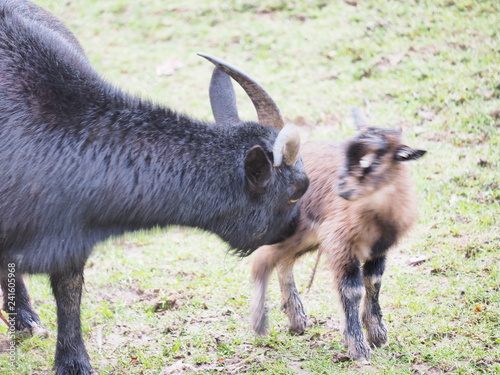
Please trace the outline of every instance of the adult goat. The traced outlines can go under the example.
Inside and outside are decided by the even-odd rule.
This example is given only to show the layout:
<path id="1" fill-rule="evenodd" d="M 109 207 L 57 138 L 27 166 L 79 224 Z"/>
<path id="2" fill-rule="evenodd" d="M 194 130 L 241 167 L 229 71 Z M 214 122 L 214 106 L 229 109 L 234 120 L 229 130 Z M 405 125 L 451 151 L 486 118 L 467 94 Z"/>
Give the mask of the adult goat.
<path id="1" fill-rule="evenodd" d="M 261 245 L 279 242 L 294 232 L 299 212 L 296 202 L 307 189 L 308 183 L 299 154 L 299 137 L 293 128 L 285 127 L 277 106 L 261 87 L 242 72 L 214 58 L 205 56 L 216 65 L 211 86 L 211 103 L 222 114 L 220 123 L 215 124 L 199 121 L 127 94 L 104 81 L 91 66 L 76 38 L 63 24 L 43 9 L 25 0 L 0 0 L 0 279 L 4 297 L 4 306 L 17 330 L 33 332 L 41 326 L 40 319 L 31 305 L 22 274 L 45 273 L 49 275 L 57 306 L 58 334 L 55 361 L 57 375 L 90 374 L 92 370 L 81 333 L 80 306 L 84 266 L 95 243 L 127 231 L 175 224 L 196 227 L 218 234 L 239 255 L 246 256 Z M 240 83 L 255 104 L 260 123 L 240 121 L 228 74 Z"/>

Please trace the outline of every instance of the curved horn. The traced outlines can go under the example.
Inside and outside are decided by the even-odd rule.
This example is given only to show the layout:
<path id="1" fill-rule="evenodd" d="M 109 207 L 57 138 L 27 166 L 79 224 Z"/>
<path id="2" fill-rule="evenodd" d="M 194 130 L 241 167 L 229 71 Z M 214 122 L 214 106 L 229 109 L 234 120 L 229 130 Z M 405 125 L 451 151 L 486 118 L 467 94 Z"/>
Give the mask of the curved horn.
<path id="1" fill-rule="evenodd" d="M 293 125 L 289 124 L 284 127 L 279 133 L 274 143 L 273 148 L 274 166 L 277 167 L 281 165 L 282 161 L 284 161 L 286 165 L 294 165 L 299 158 L 300 140 L 300 135 L 297 127 Z"/>
<path id="2" fill-rule="evenodd" d="M 202 53 L 198 53 L 199 56 L 204 57 L 230 76 L 243 88 L 252 101 L 257 113 L 259 121 L 262 125 L 270 126 L 281 130 L 285 125 L 277 105 L 263 87 L 261 86 L 254 80 L 238 69 L 215 57 Z"/>
<path id="3" fill-rule="evenodd" d="M 237 109 L 235 92 L 232 84 L 230 76 L 220 69 L 216 67 L 213 72 L 209 88 L 209 94 L 212 112 L 216 122 L 223 125 L 231 125 L 240 122 L 240 121 Z"/>

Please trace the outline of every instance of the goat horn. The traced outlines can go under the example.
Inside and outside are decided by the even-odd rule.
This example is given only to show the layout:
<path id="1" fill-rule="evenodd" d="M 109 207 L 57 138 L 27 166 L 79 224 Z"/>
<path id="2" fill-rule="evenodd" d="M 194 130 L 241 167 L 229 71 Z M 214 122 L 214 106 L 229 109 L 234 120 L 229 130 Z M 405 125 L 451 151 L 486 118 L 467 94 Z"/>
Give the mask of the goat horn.
<path id="1" fill-rule="evenodd" d="M 284 122 L 277 105 L 263 87 L 261 86 L 254 80 L 240 70 L 217 58 L 203 53 L 198 53 L 199 56 L 204 57 L 230 76 L 243 88 L 252 101 L 256 110 L 259 121 L 262 125 L 269 126 L 279 129 L 284 128 Z"/>
<path id="2" fill-rule="evenodd" d="M 355 125 L 358 130 L 368 127 L 369 125 L 368 119 L 365 112 L 362 108 L 358 107 L 355 107 L 351 110 Z"/>
<path id="3" fill-rule="evenodd" d="M 229 75 L 222 70 L 216 67 L 213 72 L 209 88 L 209 94 L 212 112 L 216 122 L 223 125 L 231 125 L 240 122 L 240 121 L 237 109 L 235 92 Z"/>
<path id="4" fill-rule="evenodd" d="M 284 161 L 286 165 L 294 165 L 299 158 L 300 140 L 300 136 L 297 126 L 289 124 L 284 127 L 279 133 L 274 143 L 273 148 L 274 166 L 277 167 L 281 165 L 282 161 Z"/>

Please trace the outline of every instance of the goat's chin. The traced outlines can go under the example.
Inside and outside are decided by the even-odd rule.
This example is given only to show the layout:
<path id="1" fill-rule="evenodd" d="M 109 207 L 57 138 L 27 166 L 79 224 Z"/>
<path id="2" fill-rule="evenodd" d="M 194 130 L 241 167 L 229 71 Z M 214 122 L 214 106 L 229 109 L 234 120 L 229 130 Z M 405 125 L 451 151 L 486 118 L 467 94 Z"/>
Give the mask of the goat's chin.
<path id="1" fill-rule="evenodd" d="M 256 249 L 250 248 L 252 249 L 243 249 L 231 247 L 228 249 L 228 253 L 239 257 L 247 257 L 253 253 Z"/>
<path id="2" fill-rule="evenodd" d="M 355 189 L 348 189 L 340 190 L 342 189 L 337 189 L 333 191 L 335 192 L 335 194 L 347 201 L 351 202 L 365 200 L 369 200 L 378 193 L 376 192 L 378 191 L 371 191 Z"/>
<path id="3" fill-rule="evenodd" d="M 300 218 L 300 210 L 296 209 L 296 212 L 294 216 L 285 227 L 283 227 L 281 231 L 275 236 L 271 237 L 267 242 L 262 244 L 261 246 L 264 245 L 271 245 L 276 244 L 282 242 L 294 234 L 298 226 Z"/>
<path id="4" fill-rule="evenodd" d="M 347 201 L 354 201 L 360 198 L 360 196 L 356 194 L 357 193 L 353 190 L 345 190 L 335 189 L 335 194 Z"/>
<path id="5" fill-rule="evenodd" d="M 257 249 L 262 246 L 276 244 L 282 242 L 294 234 L 298 226 L 300 217 L 300 210 L 297 208 L 294 215 L 287 225 L 280 227 L 274 226 L 275 231 L 270 231 L 264 236 L 252 236 L 250 241 L 243 243 L 240 241 L 234 241 L 228 240 L 230 253 L 242 257 L 246 257 L 252 254 Z"/>
<path id="6" fill-rule="evenodd" d="M 261 240 L 257 242 L 253 242 L 252 244 L 246 244 L 246 246 L 242 246 L 241 244 L 235 244 L 229 243 L 229 248 L 228 252 L 234 255 L 241 257 L 246 257 L 250 255 L 261 246 L 275 244 L 281 242 L 287 238 L 288 231 L 279 235 L 281 236 L 271 238 L 271 239 L 265 241 Z M 294 233 L 291 231 L 290 235 Z"/>
<path id="7" fill-rule="evenodd" d="M 228 252 L 233 255 L 240 257 L 246 257 L 250 255 L 263 244 L 261 241 L 256 240 L 256 236 L 252 236 L 253 239 L 242 242 L 241 239 L 231 240 L 226 240 L 229 245 Z"/>
<path id="8" fill-rule="evenodd" d="M 287 227 L 286 226 L 280 234 L 280 235 L 276 237 L 264 245 L 271 245 L 282 242 L 294 234 L 298 226 L 299 222 L 299 215 L 297 214 Z"/>

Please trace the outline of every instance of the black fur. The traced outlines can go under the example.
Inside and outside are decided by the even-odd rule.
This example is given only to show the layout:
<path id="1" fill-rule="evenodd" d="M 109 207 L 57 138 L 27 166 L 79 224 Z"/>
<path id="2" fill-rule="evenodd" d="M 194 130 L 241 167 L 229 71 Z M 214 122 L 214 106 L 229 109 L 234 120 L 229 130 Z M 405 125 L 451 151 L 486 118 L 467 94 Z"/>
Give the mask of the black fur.
<path id="1" fill-rule="evenodd" d="M 14 272 L 9 275 L 9 273 L 0 277 L 0 283 L 1 287 L 4 292 L 5 303 L 3 307 L 4 310 L 15 317 L 14 324 L 17 332 L 23 332 L 29 335 L 37 332 L 36 329 L 42 325 L 39 317 L 32 307 L 27 288 L 22 277 Z M 9 289 L 14 291 L 14 295 L 13 299 L 9 299 Z"/>
<path id="2" fill-rule="evenodd" d="M 95 244 L 109 237 L 133 230 L 174 224 L 196 227 L 218 234 L 237 254 L 246 256 L 261 245 L 279 242 L 292 233 L 297 222 L 298 206 L 288 202 L 304 193 L 309 184 L 300 159 L 294 166 L 272 167 L 272 149 L 278 130 L 250 122 L 223 126 L 194 120 L 171 110 L 131 96 L 104 81 L 93 69 L 76 39 L 61 23 L 42 9 L 26 1 L 0 1 L 0 276 L 5 277 L 7 263 L 15 263 L 17 276 L 26 273 L 49 273 L 57 302 L 59 326 L 56 366 L 58 374 L 88 374 L 91 368 L 84 348 L 79 325 L 79 307 L 84 265 Z M 20 302 L 22 308 L 29 310 L 29 297 L 26 290 L 26 303 Z"/>
<path id="3" fill-rule="evenodd" d="M 394 245 L 396 244 L 399 237 L 400 237 L 400 233 L 398 233 L 398 228 L 394 224 L 387 220 L 382 219 L 376 215 L 374 217 L 374 222 L 378 224 L 379 229 L 382 234 L 372 247 L 371 252 L 371 257 L 385 256 L 386 252 Z"/>
<path id="4" fill-rule="evenodd" d="M 381 287 L 381 281 L 385 269 L 386 259 L 386 255 L 385 254 L 367 261 L 363 264 L 363 279 L 366 293 L 364 299 L 362 318 L 363 325 L 366 329 L 366 333 L 367 341 L 376 347 L 382 347 L 387 341 L 387 330 L 383 322 L 383 316 L 379 301 L 379 295 Z"/>
<path id="5" fill-rule="evenodd" d="M 361 300 L 363 296 L 363 281 L 360 262 L 356 259 L 352 259 L 352 262 L 343 269 L 338 270 L 339 274 L 339 291 L 340 299 L 346 321 L 343 335 L 345 340 L 352 342 L 347 342 L 350 357 L 356 359 L 368 358 L 370 350 L 368 345 L 364 339 L 361 323 L 359 319 L 360 307 Z"/>

